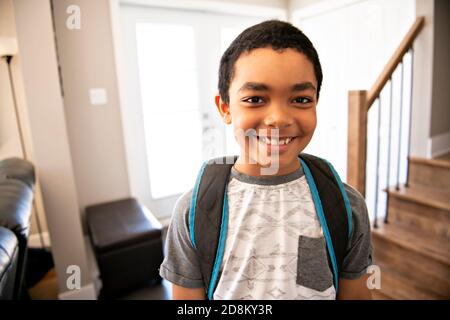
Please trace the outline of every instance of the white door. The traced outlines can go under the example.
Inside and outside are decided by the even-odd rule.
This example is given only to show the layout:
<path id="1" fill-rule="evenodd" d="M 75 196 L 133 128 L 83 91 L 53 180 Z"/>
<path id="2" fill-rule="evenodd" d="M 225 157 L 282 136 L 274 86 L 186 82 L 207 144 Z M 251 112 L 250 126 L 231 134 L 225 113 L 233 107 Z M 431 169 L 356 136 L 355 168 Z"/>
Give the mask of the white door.
<path id="1" fill-rule="evenodd" d="M 181 10 L 125 5 L 121 5 L 122 73 L 125 95 L 123 113 L 125 138 L 130 172 L 132 194 L 145 203 L 156 216 L 162 217 L 170 215 L 174 204 L 180 194 L 192 188 L 198 171 L 204 160 L 229 153 L 234 154 L 237 150 L 232 138 L 230 129 L 225 129 L 214 104 L 214 96 L 217 91 L 219 61 L 222 53 L 235 36 L 247 27 L 263 20 L 258 18 Z"/>

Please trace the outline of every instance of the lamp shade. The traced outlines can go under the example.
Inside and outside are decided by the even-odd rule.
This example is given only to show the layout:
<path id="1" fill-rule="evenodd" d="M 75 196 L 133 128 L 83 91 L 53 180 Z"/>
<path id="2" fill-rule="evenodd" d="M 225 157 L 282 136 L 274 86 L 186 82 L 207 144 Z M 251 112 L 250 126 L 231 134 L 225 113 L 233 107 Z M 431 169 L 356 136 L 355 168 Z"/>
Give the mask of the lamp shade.
<path id="1" fill-rule="evenodd" d="M 17 52 L 17 42 L 16 38 L 12 37 L 0 37 L 0 57 L 10 55 L 15 55 Z"/>

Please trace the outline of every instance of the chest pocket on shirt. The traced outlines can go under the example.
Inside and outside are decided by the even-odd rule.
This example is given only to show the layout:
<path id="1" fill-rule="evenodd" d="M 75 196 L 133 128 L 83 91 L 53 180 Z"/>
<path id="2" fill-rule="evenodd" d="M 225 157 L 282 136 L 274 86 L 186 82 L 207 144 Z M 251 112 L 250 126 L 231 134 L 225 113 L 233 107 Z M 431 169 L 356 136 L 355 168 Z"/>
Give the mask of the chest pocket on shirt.
<path id="1" fill-rule="evenodd" d="M 314 238 L 303 236 L 299 236 L 297 270 L 297 284 L 318 291 L 323 291 L 332 286 L 332 278 L 333 276 L 328 264 L 325 237 Z"/>

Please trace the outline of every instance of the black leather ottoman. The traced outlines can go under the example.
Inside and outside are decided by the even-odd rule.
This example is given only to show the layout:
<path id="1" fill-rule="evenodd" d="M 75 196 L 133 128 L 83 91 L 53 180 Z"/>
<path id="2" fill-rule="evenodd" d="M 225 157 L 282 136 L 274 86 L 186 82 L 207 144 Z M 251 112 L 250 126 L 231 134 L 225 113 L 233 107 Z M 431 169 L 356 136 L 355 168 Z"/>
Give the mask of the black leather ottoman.
<path id="1" fill-rule="evenodd" d="M 161 225 L 153 215 L 142 205 L 133 198 L 129 198 L 112 202 L 95 205 L 86 208 L 86 216 L 89 234 L 97 261 L 103 286 L 101 295 L 105 298 L 113 298 L 128 290 L 141 285 L 161 281 L 158 270 L 163 258 L 163 251 L 161 233 Z"/>

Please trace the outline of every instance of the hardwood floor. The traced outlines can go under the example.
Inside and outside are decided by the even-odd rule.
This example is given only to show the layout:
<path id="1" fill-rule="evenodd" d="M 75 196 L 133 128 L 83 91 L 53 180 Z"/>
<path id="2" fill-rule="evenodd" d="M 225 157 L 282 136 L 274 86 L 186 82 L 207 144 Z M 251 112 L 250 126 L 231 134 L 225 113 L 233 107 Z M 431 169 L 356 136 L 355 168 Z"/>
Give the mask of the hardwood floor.
<path id="1" fill-rule="evenodd" d="M 54 267 L 45 275 L 43 279 L 40 280 L 37 284 L 30 288 L 28 290 L 29 295 L 32 300 L 58 300 L 58 292 L 57 277 Z"/>

